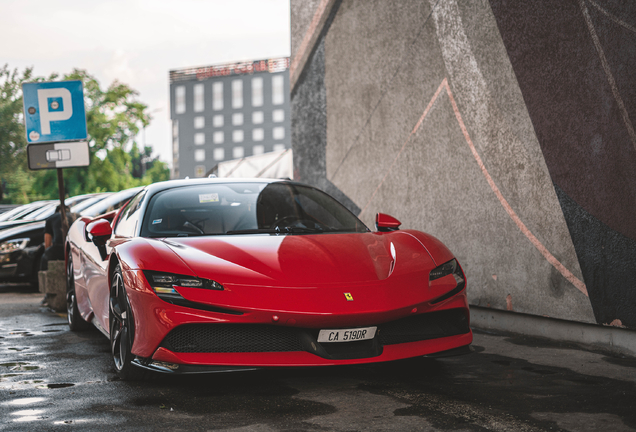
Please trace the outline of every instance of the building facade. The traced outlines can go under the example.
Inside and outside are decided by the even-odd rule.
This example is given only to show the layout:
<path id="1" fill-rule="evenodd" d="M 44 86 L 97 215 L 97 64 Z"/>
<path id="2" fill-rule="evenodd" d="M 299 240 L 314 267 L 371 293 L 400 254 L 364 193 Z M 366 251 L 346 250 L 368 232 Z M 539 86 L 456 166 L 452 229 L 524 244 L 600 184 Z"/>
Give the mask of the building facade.
<path id="1" fill-rule="evenodd" d="M 173 167 L 172 178 L 203 177 L 215 167 L 219 162 L 291 148 L 288 57 L 264 60 L 182 69 L 170 71 L 170 96 L 173 148 Z"/>

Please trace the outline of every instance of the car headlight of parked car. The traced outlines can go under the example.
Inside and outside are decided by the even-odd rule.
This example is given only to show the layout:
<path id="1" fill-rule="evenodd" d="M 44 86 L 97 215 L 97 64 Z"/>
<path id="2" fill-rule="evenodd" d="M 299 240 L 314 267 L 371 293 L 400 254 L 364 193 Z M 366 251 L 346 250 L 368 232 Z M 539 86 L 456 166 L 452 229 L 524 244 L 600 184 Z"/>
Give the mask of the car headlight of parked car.
<path id="1" fill-rule="evenodd" d="M 29 238 L 23 238 L 19 239 L 15 239 L 9 240 L 0 244 L 0 253 L 9 253 L 17 250 L 21 250 L 25 249 L 28 244 L 30 240 Z"/>

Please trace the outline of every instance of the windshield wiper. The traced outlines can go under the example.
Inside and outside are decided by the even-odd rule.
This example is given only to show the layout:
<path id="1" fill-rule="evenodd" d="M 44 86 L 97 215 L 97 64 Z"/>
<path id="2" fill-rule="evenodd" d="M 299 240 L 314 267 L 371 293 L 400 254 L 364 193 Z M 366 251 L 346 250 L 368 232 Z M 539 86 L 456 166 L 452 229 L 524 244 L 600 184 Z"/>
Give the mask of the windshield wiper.
<path id="1" fill-rule="evenodd" d="M 288 232 L 293 233 L 316 233 L 325 232 L 325 230 L 324 229 L 293 226 L 295 227 L 287 227 L 283 228 Z"/>
<path id="2" fill-rule="evenodd" d="M 326 231 L 322 229 L 302 227 L 283 227 L 281 228 L 269 228 L 255 229 L 233 230 L 228 231 L 225 233 L 230 235 L 235 234 L 258 234 L 262 233 L 271 234 L 283 234 L 306 233 L 321 233 Z"/>
<path id="3" fill-rule="evenodd" d="M 284 233 L 283 231 L 274 229 L 267 228 L 267 229 L 263 228 L 265 229 L 254 229 L 232 230 L 228 231 L 224 234 L 255 234 L 264 233 L 277 234 Z"/>

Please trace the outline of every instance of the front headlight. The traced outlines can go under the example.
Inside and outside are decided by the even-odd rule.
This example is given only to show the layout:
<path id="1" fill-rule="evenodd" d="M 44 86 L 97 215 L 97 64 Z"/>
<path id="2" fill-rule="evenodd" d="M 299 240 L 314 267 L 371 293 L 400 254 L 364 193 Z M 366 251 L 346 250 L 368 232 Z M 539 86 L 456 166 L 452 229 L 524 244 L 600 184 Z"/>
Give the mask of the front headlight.
<path id="1" fill-rule="evenodd" d="M 461 269 L 456 259 L 454 259 L 437 267 L 430 272 L 429 277 L 429 282 L 443 277 L 452 274 L 455 278 L 458 284 L 464 282 L 464 277 Z"/>
<path id="2" fill-rule="evenodd" d="M 28 244 L 30 240 L 29 238 L 24 238 L 20 239 L 13 239 L 0 244 L 0 253 L 7 253 L 19 250 L 25 249 Z"/>
<path id="3" fill-rule="evenodd" d="M 148 282 L 159 297 L 165 300 L 178 299 L 183 298 L 175 288 L 179 287 L 198 288 L 214 290 L 224 290 L 223 286 L 216 281 L 189 276 L 167 273 L 152 271 L 143 271 Z"/>
<path id="4" fill-rule="evenodd" d="M 438 303 L 455 295 L 464 290 L 466 284 L 465 277 L 461 268 L 456 258 L 437 267 L 430 272 L 429 277 L 429 287 L 433 290 L 439 292 L 440 294 L 444 291 L 449 290 L 442 295 L 431 302 L 433 304 Z M 444 281 L 434 282 L 435 281 L 449 275 L 453 276 L 455 280 L 455 286 L 453 287 Z M 441 293 L 438 291 L 444 289 Z"/>

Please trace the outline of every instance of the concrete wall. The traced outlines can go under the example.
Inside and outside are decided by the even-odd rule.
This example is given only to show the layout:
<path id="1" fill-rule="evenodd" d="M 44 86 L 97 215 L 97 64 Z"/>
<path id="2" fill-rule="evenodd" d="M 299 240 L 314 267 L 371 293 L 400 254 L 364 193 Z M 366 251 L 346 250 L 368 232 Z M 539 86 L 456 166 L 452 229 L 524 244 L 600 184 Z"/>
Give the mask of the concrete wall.
<path id="1" fill-rule="evenodd" d="M 576 321 L 636 327 L 636 136 L 632 122 L 636 115 L 636 4 L 607 3 L 601 6 L 591 0 L 563 0 L 527 3 L 498 0 L 465 2 L 454 0 L 408 1 L 364 0 L 325 0 L 310 2 L 292 0 L 292 144 L 295 160 L 295 178 L 322 187 L 342 201 L 372 227 L 375 212 L 386 212 L 400 219 L 405 227 L 423 230 L 440 238 L 456 254 L 468 275 L 470 304 Z"/>

